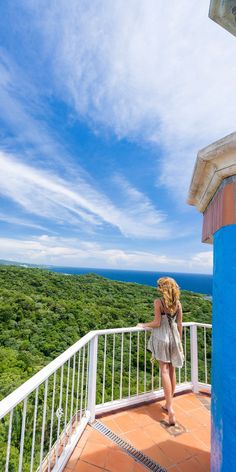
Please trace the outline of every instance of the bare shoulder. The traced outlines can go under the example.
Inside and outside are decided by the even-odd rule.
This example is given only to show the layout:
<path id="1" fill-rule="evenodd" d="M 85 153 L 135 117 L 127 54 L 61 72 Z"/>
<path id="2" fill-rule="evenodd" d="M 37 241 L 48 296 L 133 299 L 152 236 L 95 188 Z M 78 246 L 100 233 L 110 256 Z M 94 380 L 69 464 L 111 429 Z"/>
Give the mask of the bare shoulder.
<path id="1" fill-rule="evenodd" d="M 158 298 L 154 300 L 154 309 L 155 313 L 160 313 L 162 311 L 162 307 L 160 298 Z"/>

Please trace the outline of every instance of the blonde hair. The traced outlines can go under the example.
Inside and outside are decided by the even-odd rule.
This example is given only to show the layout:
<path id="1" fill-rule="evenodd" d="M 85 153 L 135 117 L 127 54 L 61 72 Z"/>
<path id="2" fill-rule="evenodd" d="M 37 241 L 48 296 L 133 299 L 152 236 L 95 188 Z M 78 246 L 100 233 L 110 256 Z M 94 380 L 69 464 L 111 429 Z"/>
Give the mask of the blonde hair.
<path id="1" fill-rule="evenodd" d="M 180 290 L 178 285 L 174 279 L 170 277 L 162 277 L 157 280 L 158 287 L 161 292 L 163 296 L 165 305 L 168 311 L 171 314 L 175 313 L 178 303 L 180 296 Z"/>

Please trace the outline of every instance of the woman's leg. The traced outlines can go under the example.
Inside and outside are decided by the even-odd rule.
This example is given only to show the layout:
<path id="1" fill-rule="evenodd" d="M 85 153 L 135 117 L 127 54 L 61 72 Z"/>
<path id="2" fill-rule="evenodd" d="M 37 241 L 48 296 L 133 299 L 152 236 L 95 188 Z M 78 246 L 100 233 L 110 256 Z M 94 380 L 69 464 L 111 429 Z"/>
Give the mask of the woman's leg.
<path id="1" fill-rule="evenodd" d="M 170 367 L 169 363 L 159 361 L 160 365 L 162 382 L 163 387 L 166 401 L 166 406 L 168 410 L 170 424 L 175 423 L 174 412 L 172 405 L 172 383 L 171 383 L 169 367 Z"/>
<path id="2" fill-rule="evenodd" d="M 172 386 L 169 373 L 169 363 L 161 361 L 159 361 L 160 365 L 162 382 L 163 387 L 166 401 L 166 405 L 168 409 L 171 408 L 172 404 Z"/>
<path id="3" fill-rule="evenodd" d="M 172 399 L 174 396 L 174 394 L 176 386 L 176 374 L 175 367 L 171 364 L 173 363 L 169 363 L 169 374 L 171 382 L 172 390 Z M 167 405 L 164 406 L 167 408 Z"/>
<path id="4" fill-rule="evenodd" d="M 173 398 L 174 394 L 176 386 L 176 373 L 175 368 L 172 364 L 171 362 L 169 366 L 169 371 L 171 383 L 172 385 L 172 396 Z"/>

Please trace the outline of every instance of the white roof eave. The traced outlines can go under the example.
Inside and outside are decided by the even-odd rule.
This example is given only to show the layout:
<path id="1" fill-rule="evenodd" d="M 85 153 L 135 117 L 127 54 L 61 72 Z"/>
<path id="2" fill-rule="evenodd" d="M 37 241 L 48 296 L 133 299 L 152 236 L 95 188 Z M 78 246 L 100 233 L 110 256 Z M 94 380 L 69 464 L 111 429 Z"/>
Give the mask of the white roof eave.
<path id="1" fill-rule="evenodd" d="M 197 157 L 189 190 L 187 203 L 195 206 L 200 212 L 204 212 L 213 196 L 219 187 L 221 183 L 225 178 L 236 174 L 236 131 L 199 151 Z"/>

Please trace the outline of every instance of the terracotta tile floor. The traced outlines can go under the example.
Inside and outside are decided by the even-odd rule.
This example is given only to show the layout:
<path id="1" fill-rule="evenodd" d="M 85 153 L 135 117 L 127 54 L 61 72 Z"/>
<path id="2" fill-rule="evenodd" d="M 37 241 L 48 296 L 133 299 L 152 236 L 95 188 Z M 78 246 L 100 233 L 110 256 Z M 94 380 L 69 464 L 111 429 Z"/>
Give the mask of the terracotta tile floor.
<path id="1" fill-rule="evenodd" d="M 174 398 L 174 406 L 177 420 L 186 430 L 179 435 L 171 435 L 167 429 L 159 422 L 168 418 L 161 408 L 165 401 L 157 401 L 121 411 L 101 416 L 98 419 L 123 438 L 152 458 L 169 472 L 210 472 L 210 397 L 203 393 L 196 395 L 192 392 L 179 395 Z M 112 472 L 143 472 L 148 470 L 125 453 L 117 446 L 88 424 L 85 430 L 69 460 L 64 472 L 97 472 L 101 471 Z"/>

